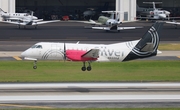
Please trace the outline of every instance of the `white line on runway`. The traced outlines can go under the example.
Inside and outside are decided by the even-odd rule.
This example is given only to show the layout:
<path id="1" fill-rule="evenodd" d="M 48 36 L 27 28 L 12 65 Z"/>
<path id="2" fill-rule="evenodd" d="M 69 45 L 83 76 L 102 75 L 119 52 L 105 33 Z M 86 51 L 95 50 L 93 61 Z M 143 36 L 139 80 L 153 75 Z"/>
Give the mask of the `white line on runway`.
<path id="1" fill-rule="evenodd" d="M 162 83 L 164 82 L 157 83 L 151 82 L 149 83 L 17 83 L 19 84 L 15 83 L 5 83 L 7 84 L 1 83 L 0 85 L 0 89 L 20 89 L 27 88 L 25 89 L 31 88 L 35 89 L 36 87 L 37 89 L 44 88 L 72 88 L 70 87 L 76 88 L 74 87 L 83 88 L 180 88 L 180 83 Z"/>
<path id="2" fill-rule="evenodd" d="M 35 96 L 30 96 L 26 95 L 28 96 L 0 96 L 0 101 L 115 101 L 122 100 L 126 101 L 130 100 L 134 100 L 138 101 L 143 100 L 149 101 L 147 100 L 162 100 L 166 101 L 171 100 L 180 100 L 180 95 L 51 95 L 51 96 L 49 95 L 45 96 L 47 95 Z"/>

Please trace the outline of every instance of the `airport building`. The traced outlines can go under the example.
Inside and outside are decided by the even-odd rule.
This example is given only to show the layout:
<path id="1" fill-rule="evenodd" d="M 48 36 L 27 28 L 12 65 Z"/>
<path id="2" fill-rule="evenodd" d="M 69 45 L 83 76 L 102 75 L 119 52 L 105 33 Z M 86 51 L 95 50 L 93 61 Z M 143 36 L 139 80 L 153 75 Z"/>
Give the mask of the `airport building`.
<path id="1" fill-rule="evenodd" d="M 164 4 L 158 4 L 157 7 L 169 9 L 171 11 L 176 11 L 176 13 L 180 13 L 178 8 L 180 5 L 180 1 L 178 0 L 129 0 L 80 0 L 0 0 L 0 6 L 4 11 L 12 13 L 17 12 L 25 12 L 29 10 L 36 12 L 33 14 L 39 18 L 47 19 L 61 19 L 63 15 L 64 16 L 69 16 L 71 20 L 72 19 L 84 19 L 83 14 L 84 11 L 88 10 L 92 10 L 96 12 L 96 14 L 91 18 L 97 19 L 99 15 L 100 17 L 101 11 L 108 10 L 112 10 L 121 11 L 120 18 L 121 19 L 125 21 L 130 21 L 135 20 L 136 16 L 136 3 L 140 6 L 147 7 L 152 7 L 152 5 L 143 4 L 144 1 L 150 2 L 155 1 L 153 2 L 158 2 L 160 1 Z"/>

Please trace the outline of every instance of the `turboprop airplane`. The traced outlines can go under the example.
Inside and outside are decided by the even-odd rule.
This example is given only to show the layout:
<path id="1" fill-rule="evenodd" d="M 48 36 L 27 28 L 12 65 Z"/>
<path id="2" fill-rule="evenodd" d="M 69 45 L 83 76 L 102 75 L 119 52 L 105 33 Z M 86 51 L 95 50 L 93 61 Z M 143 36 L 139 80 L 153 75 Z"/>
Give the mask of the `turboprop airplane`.
<path id="1" fill-rule="evenodd" d="M 148 4 L 153 4 L 153 11 L 149 11 L 149 15 L 148 13 L 147 17 L 136 17 L 141 19 L 142 18 L 144 18 L 154 20 L 164 19 L 168 19 L 169 21 L 170 17 L 170 12 L 165 10 L 161 10 L 156 8 L 155 4 L 162 4 L 162 2 L 142 2 Z"/>
<path id="2" fill-rule="evenodd" d="M 3 21 L 0 21 L 0 22 L 5 23 L 13 24 L 17 25 L 20 30 L 21 25 L 22 26 L 24 26 L 24 28 L 28 25 L 34 26 L 35 28 L 36 29 L 38 25 L 47 23 L 58 22 L 59 20 L 43 21 L 43 19 L 39 19 L 35 16 L 33 16 L 33 12 L 31 12 L 31 16 L 29 13 L 10 13 L 4 12 L 0 7 L 0 14 L 3 19 Z"/>
<path id="3" fill-rule="evenodd" d="M 104 16 L 100 16 L 98 19 L 98 22 L 94 22 L 96 21 L 90 19 L 89 22 L 83 22 L 86 23 L 93 25 L 98 25 L 96 26 L 92 26 L 92 29 L 97 29 L 109 31 L 112 30 L 117 30 L 119 32 L 121 30 L 132 29 L 141 28 L 143 27 L 120 27 L 117 25 L 122 24 L 122 22 L 119 18 L 120 11 L 102 11 L 102 13 L 107 13 L 112 15 L 109 17 Z"/>
<path id="4" fill-rule="evenodd" d="M 78 61 L 83 62 L 82 71 L 88 70 L 89 71 L 92 69 L 91 64 L 91 62 L 96 61 L 126 61 L 135 59 L 140 58 L 144 58 L 154 56 L 158 53 L 157 49 L 160 41 L 159 34 L 163 26 L 163 22 L 156 22 L 143 36 L 140 40 L 136 40 L 127 42 L 111 44 L 107 45 L 93 44 L 79 44 L 79 42 L 75 44 L 73 43 L 59 43 L 45 42 L 41 42 L 37 43 L 30 48 L 21 53 L 21 56 L 25 58 L 23 59 L 29 60 L 33 60 L 34 64 L 33 68 L 36 69 L 37 67 L 37 60 L 61 60 Z M 86 68 L 86 62 L 88 62 L 88 66 Z"/>

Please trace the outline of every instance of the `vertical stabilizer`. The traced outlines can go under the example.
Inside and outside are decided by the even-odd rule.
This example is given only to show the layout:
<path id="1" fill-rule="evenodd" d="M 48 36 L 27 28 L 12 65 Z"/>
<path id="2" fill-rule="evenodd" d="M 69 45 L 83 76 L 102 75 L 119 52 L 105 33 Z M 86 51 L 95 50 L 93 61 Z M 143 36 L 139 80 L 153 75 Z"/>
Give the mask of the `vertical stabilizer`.
<path id="1" fill-rule="evenodd" d="M 152 56 L 155 56 L 157 54 L 157 50 L 159 45 L 160 39 L 160 33 L 163 26 L 164 22 L 156 22 L 156 23 L 152 25 L 150 29 L 145 33 L 141 39 L 137 44 L 127 56 L 123 61 L 124 61 L 140 58 L 144 58 Z"/>

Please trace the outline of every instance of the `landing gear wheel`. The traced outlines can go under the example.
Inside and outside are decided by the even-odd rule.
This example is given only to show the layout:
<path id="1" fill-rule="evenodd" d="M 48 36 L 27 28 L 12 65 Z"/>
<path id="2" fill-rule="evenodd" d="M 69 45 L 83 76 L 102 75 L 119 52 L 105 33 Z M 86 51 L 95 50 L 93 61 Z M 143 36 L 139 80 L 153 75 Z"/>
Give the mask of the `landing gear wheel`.
<path id="1" fill-rule="evenodd" d="M 87 68 L 87 71 L 91 71 L 91 67 L 89 65 Z"/>
<path id="2" fill-rule="evenodd" d="M 86 71 L 86 67 L 82 67 L 81 69 L 82 71 Z"/>
<path id="3" fill-rule="evenodd" d="M 37 66 L 33 66 L 33 69 L 37 69 Z"/>

